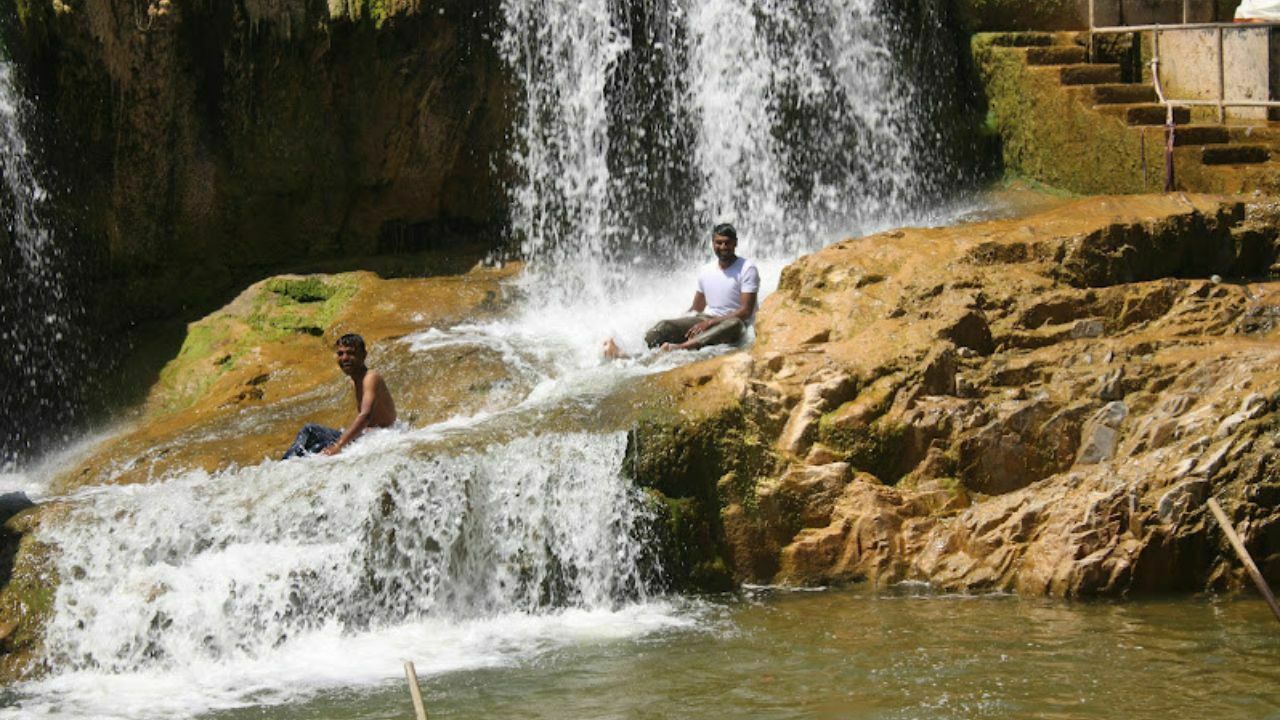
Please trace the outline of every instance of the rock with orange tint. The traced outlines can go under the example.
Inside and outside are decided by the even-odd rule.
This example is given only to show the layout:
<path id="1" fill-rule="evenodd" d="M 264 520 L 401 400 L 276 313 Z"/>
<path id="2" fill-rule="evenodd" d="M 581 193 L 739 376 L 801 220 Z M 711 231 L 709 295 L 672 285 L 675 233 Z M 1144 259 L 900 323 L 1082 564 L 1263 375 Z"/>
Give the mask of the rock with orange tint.
<path id="1" fill-rule="evenodd" d="M 1280 581 L 1280 332 L 1280 282 L 1264 279 L 1277 254 L 1275 212 L 1229 199 L 1180 195 L 1090 198 L 1025 218 L 938 229 L 906 229 L 841 242 L 792 263 L 761 310 L 743 397 L 717 396 L 714 386 L 689 386 L 681 406 L 702 408 L 679 421 L 668 456 L 680 458 L 680 444 L 697 450 L 698 470 L 667 486 L 667 493 L 697 495 L 699 483 L 714 485 L 722 519 L 725 558 L 740 581 L 809 584 L 922 581 L 953 590 L 1000 590 L 1074 596 L 1238 586 L 1243 575 L 1202 505 L 1210 494 L 1226 505 L 1269 579 Z"/>

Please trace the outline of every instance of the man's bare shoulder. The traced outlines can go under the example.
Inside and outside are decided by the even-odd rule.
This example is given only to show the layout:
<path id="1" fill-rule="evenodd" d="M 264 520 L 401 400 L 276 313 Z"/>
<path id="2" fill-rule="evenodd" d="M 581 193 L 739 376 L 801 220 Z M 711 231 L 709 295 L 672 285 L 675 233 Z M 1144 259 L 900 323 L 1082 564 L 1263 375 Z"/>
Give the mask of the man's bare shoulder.
<path id="1" fill-rule="evenodd" d="M 389 403 L 391 402 L 391 394 L 387 384 L 382 375 L 371 369 L 367 373 L 364 379 L 364 387 L 366 392 L 372 392 L 374 396 Z"/>

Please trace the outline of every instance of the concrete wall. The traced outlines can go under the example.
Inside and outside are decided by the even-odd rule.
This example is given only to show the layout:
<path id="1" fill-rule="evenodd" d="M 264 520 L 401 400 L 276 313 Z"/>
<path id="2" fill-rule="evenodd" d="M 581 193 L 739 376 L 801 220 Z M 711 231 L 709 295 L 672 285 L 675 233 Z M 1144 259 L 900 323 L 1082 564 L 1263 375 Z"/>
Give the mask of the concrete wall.
<path id="1" fill-rule="evenodd" d="M 1183 21 L 1183 0 L 1094 0 L 1095 26 L 1119 25 L 1164 24 L 1179 23 Z M 1230 15 L 1218 15 L 1227 10 L 1214 0 L 1188 0 L 1187 5 L 1187 21 L 1192 22 L 1208 22 L 1220 19 L 1230 19 Z M 1088 0 L 1080 0 L 1084 16 L 1088 17 Z M 1231 14 L 1238 2 L 1232 3 Z"/>
<path id="2" fill-rule="evenodd" d="M 1026 31 L 1083 30 L 1089 26 L 1089 0 L 956 0 L 962 15 L 973 31 Z M 1179 23 L 1182 19 L 1183 9 L 1182 0 L 1095 0 L 1095 22 L 1101 26 L 1124 24 Z M 1232 19 L 1241 0 L 1189 0 L 1188 20 L 1198 22 Z"/>
<path id="3" fill-rule="evenodd" d="M 1280 97 L 1276 92 L 1280 53 L 1280 33 L 1273 28 L 1240 26 L 1223 30 L 1222 52 L 1223 58 L 1223 97 L 1229 100 L 1268 100 Z M 1171 99 L 1217 99 L 1219 94 L 1219 78 L 1217 29 L 1161 32 L 1159 41 L 1160 77 L 1166 96 Z M 1267 108 L 1227 107 L 1227 116 L 1232 119 L 1259 120 L 1268 118 Z M 1211 113 L 1196 111 L 1196 116 L 1207 116 Z"/>

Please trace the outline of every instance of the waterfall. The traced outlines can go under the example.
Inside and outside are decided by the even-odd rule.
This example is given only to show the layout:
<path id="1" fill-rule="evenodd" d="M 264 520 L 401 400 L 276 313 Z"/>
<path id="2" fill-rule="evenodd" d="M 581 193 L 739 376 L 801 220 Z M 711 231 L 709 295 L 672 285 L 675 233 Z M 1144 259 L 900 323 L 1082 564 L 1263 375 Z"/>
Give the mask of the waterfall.
<path id="1" fill-rule="evenodd" d="M 405 648 L 387 638 L 412 637 L 440 669 L 455 670 L 473 665 L 475 651 L 490 657 L 480 664 L 510 661 L 509 655 L 556 643 L 557 622 L 567 612 L 604 614 L 583 629 L 644 609 L 654 568 L 642 538 L 646 515 L 637 490 L 619 474 L 626 434 L 545 434 L 448 455 L 424 452 L 401 433 L 387 433 L 343 456 L 261 464 L 211 475 L 192 471 L 155 484 L 94 489 L 79 498 L 67 516 L 41 535 L 59 547 L 57 604 L 45 638 L 47 659 L 60 673 L 42 686 L 46 699 L 72 687 L 62 711 L 96 702 L 89 691 L 103 676 L 145 677 L 149 696 L 196 668 L 211 675 L 204 696 L 181 708 L 151 707 L 124 716 L 151 716 L 273 700 L 273 695 L 218 685 L 248 673 L 259 691 L 282 681 L 276 664 L 305 660 L 307 677 L 281 695 L 393 673 Z M 358 660 L 344 655 L 373 639 L 383 657 Z"/>
<path id="2" fill-rule="evenodd" d="M 4 284 L 0 289 L 0 343 L 6 348 L 0 359 L 0 379 L 7 408 L 0 420 L 0 471 L 29 456 L 50 439 L 66 440 L 69 436 L 67 425 L 79 413 L 81 379 L 75 371 L 84 372 L 85 357 L 76 342 L 81 309 L 70 291 L 67 251 L 59 246 L 44 211 L 49 195 L 39 178 L 31 148 L 22 128 L 32 109 L 15 87 L 14 69 L 0 45 L 0 266 L 3 270 Z"/>
<path id="3" fill-rule="evenodd" d="M 904 58 L 900 48 L 913 43 L 938 44 L 944 28 L 926 11 L 918 11 L 916 26 L 907 29 L 884 0 L 643 0 L 638 2 L 505 0 L 502 51 L 522 89 L 512 161 L 519 177 L 512 185 L 513 231 L 535 272 L 551 272 L 552 304 L 581 296 L 610 299 L 632 278 L 631 265 L 651 262 L 654 254 L 668 270 L 705 255 L 706 230 L 717 221 L 737 224 L 744 252 L 763 258 L 790 258 L 843 234 L 919 218 L 954 183 L 956 171 L 937 159 L 952 155 L 940 127 L 946 107 L 920 89 L 919 76 L 945 77 L 955 69 L 929 65 L 929 57 Z"/>
<path id="4" fill-rule="evenodd" d="M 173 668 L 209 660 L 259 657 L 297 637 L 332 624 L 348 632 L 372 630 L 430 617 L 462 620 L 571 607 L 607 608 L 646 596 L 639 535 L 642 513 L 634 491 L 618 474 L 626 436 L 578 434 L 525 438 L 454 456 L 422 456 L 406 448 L 348 458 L 305 460 L 305 473 L 296 462 L 273 462 L 210 476 L 196 471 L 157 485 L 109 489 L 91 496 L 48 536 L 62 547 L 56 614 L 46 637 L 51 660 L 59 666 L 120 672 L 149 667 Z"/>

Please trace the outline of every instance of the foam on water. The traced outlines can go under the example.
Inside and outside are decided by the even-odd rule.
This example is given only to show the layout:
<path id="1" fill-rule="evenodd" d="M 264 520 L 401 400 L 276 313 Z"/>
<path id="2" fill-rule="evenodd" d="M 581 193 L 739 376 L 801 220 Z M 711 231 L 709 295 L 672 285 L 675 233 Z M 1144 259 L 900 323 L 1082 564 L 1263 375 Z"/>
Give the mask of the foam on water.
<path id="1" fill-rule="evenodd" d="M 37 706 L 55 707 L 63 688 L 98 685 L 125 705 L 147 706 L 167 694 L 173 684 L 198 674 L 200 680 L 180 694 L 189 713 L 233 703 L 274 702 L 293 693 L 297 674 L 310 674 L 297 691 L 383 679 L 397 667 L 383 662 L 422 640 L 428 672 L 518 660 L 575 627 L 585 636 L 643 633 L 650 627 L 682 623 L 663 602 L 653 603 L 641 534 L 645 512 L 636 492 L 618 473 L 626 438 L 622 434 L 548 435 L 521 439 L 454 456 L 418 456 L 410 450 L 369 452 L 379 444 L 385 451 L 398 433 L 383 432 L 370 439 L 363 452 L 254 466 L 213 474 L 190 472 L 158 484 L 94 489 L 80 497 L 65 520 L 45 529 L 41 539 L 57 544 L 58 592 L 46 639 L 48 659 L 61 674 L 21 690 Z M 183 709 L 159 702 L 170 714 Z"/>
<path id="2" fill-rule="evenodd" d="M 141 670 L 122 674 L 96 670 L 76 670 L 21 688 L 30 695 L 19 708 L 0 708 L 0 718 L 57 717 L 79 718 L 162 719 L 189 717 L 211 711 L 258 705 L 274 705 L 303 701 L 322 692 L 403 682 L 402 664 L 411 659 L 420 678 L 460 671 L 525 664 L 559 648 L 623 641 L 657 633 L 693 629 L 699 624 L 696 605 L 656 601 L 610 608 L 573 609 L 544 613 L 507 613 L 485 618 L 458 621 L 430 619 L 404 623 L 354 635 L 333 623 L 300 634 L 297 638 L 252 659 L 235 662 L 201 659 L 179 667 Z"/>

